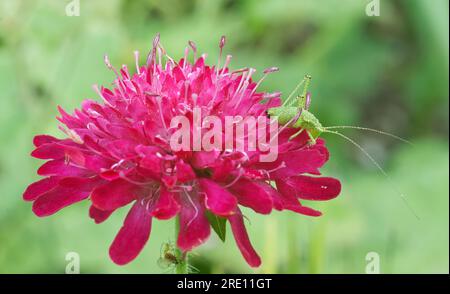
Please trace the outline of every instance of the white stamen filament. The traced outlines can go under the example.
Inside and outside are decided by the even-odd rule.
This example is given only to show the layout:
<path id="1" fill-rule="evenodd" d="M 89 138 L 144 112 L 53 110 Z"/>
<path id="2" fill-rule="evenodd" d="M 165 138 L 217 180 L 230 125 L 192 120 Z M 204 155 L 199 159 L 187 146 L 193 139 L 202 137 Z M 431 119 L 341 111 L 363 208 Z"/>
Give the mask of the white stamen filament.
<path id="1" fill-rule="evenodd" d="M 196 218 L 197 218 L 199 211 L 198 213 L 198 209 L 195 205 L 193 201 L 188 193 L 184 188 L 183 191 L 187 198 L 190 203 L 194 209 L 195 212 L 194 215 L 191 220 L 187 223 L 186 228 L 187 229 L 194 220 Z"/>
<path id="2" fill-rule="evenodd" d="M 111 105 L 107 99 L 103 96 L 97 84 L 94 84 L 92 87 L 93 90 L 99 95 L 106 105 L 111 106 L 109 107 L 113 107 L 113 105 Z"/>
<path id="3" fill-rule="evenodd" d="M 224 186 L 224 188 L 228 188 L 232 186 L 241 178 L 244 173 L 242 168 L 240 168 L 239 171 L 239 173 L 233 181 L 228 184 Z"/>
<path id="4" fill-rule="evenodd" d="M 273 169 L 269 170 L 266 171 L 269 173 L 271 173 L 286 167 L 287 166 L 285 162 L 283 161 L 282 161 L 279 166 Z"/>
<path id="5" fill-rule="evenodd" d="M 184 56 L 183 71 L 187 68 L 186 67 L 188 60 L 187 61 L 189 52 L 189 47 L 185 47 Z"/>
<path id="6" fill-rule="evenodd" d="M 110 62 L 108 55 L 104 55 L 104 61 L 106 65 L 108 68 L 109 69 L 113 71 L 118 79 L 120 79 L 120 77 L 117 71 L 112 65 Z"/>
<path id="7" fill-rule="evenodd" d="M 158 95 L 155 99 L 156 99 L 158 105 L 160 117 L 162 123 L 166 131 L 168 131 L 168 129 L 163 115 L 162 104 L 161 102 L 162 98 L 162 97 Z"/>
<path id="8" fill-rule="evenodd" d="M 135 62 L 136 70 L 137 73 L 140 74 L 139 59 L 139 51 L 135 50 L 137 51 L 134 51 Z"/>
<path id="9" fill-rule="evenodd" d="M 188 43 L 191 48 L 193 52 L 194 60 L 194 64 L 197 59 L 197 48 L 194 42 L 189 40 Z"/>
<path id="10" fill-rule="evenodd" d="M 226 58 L 225 62 L 220 74 L 221 76 L 225 73 L 224 72 L 229 65 L 232 58 L 232 55 L 227 55 Z"/>

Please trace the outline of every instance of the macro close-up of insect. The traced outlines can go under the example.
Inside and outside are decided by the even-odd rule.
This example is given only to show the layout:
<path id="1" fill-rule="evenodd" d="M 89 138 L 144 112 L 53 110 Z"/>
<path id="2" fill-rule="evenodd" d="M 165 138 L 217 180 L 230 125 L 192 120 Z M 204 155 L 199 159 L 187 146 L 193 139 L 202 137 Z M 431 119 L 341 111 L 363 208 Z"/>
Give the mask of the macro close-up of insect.
<path id="1" fill-rule="evenodd" d="M 271 108 L 267 110 L 266 115 L 270 118 L 274 118 L 285 128 L 292 128 L 298 130 L 295 134 L 291 135 L 290 140 L 294 138 L 303 132 L 307 133 L 309 140 L 309 145 L 316 145 L 316 139 L 323 134 L 333 134 L 338 136 L 350 143 L 362 152 L 386 178 L 395 192 L 414 216 L 418 219 L 421 219 L 408 202 L 405 196 L 393 182 L 387 173 L 382 167 L 376 159 L 354 140 L 335 130 L 338 129 L 353 129 L 371 132 L 390 137 L 412 146 L 413 144 L 409 141 L 396 135 L 383 131 L 365 127 L 355 126 L 331 126 L 327 127 L 323 126 L 313 113 L 309 111 L 311 103 L 311 94 L 308 89 L 312 79 L 311 75 L 307 74 L 284 101 L 282 106 Z M 290 100 L 303 84 L 303 89 L 301 94 L 297 95 L 293 103 Z"/>
<path id="2" fill-rule="evenodd" d="M 188 263 L 188 253 L 182 252 L 178 249 L 174 243 L 169 241 L 164 243 L 161 245 L 160 256 L 157 261 L 159 267 L 167 272 L 171 272 L 180 273 L 185 272 L 192 273 L 199 272 L 196 268 Z"/>

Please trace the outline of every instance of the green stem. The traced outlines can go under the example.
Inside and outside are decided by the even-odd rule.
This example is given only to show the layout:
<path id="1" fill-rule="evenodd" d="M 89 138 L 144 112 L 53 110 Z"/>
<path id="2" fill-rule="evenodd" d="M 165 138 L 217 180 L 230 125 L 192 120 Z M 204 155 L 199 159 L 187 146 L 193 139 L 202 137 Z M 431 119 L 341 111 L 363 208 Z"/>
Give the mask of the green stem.
<path id="1" fill-rule="evenodd" d="M 180 262 L 176 265 L 175 269 L 175 273 L 178 274 L 187 274 L 189 273 L 188 268 L 189 268 L 188 263 L 188 259 L 187 254 L 184 254 L 184 258 L 182 257 L 181 256 Z"/>
<path id="2" fill-rule="evenodd" d="M 188 274 L 189 272 L 188 254 L 186 252 L 182 252 L 182 250 L 178 248 L 177 247 L 176 254 L 177 260 L 179 260 L 175 267 L 175 273 L 178 274 Z M 179 216 L 176 217 L 175 228 L 175 240 L 177 240 L 179 232 L 180 224 Z"/>

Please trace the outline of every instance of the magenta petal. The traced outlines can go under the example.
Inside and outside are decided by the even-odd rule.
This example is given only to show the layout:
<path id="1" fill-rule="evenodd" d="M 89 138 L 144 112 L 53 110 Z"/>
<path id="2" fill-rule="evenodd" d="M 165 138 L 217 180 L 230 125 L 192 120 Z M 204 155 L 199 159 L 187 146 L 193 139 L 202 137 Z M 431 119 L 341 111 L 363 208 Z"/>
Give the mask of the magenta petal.
<path id="1" fill-rule="evenodd" d="M 56 142 L 60 141 L 60 140 L 52 136 L 48 135 L 38 135 L 33 138 L 33 143 L 35 147 L 38 147 L 44 144 L 52 143 L 56 143 Z"/>
<path id="2" fill-rule="evenodd" d="M 38 146 L 35 150 L 32 151 L 31 156 L 40 159 L 56 159 L 63 158 L 65 154 L 64 148 L 61 146 L 55 143 L 46 143 L 48 144 L 43 144 Z"/>
<path id="3" fill-rule="evenodd" d="M 86 178 L 87 179 L 80 179 L 77 185 L 70 186 L 68 185 L 64 186 L 60 183 L 53 189 L 41 195 L 34 201 L 33 206 L 33 211 L 37 216 L 42 217 L 51 215 L 55 213 L 61 209 L 67 206 L 80 201 L 88 197 L 93 187 L 98 180 L 94 178 L 90 179 Z"/>
<path id="4" fill-rule="evenodd" d="M 180 210 L 180 206 L 176 201 L 172 192 L 167 191 L 165 188 L 161 187 L 160 195 L 157 203 L 153 210 L 152 215 L 153 216 L 159 219 L 169 219 L 177 215 Z"/>
<path id="5" fill-rule="evenodd" d="M 193 180 L 196 178 L 196 174 L 195 173 L 189 164 L 186 164 L 184 161 L 180 160 L 182 161 L 178 161 L 176 165 L 176 170 L 177 180 L 182 183 L 185 182 Z"/>
<path id="6" fill-rule="evenodd" d="M 124 265 L 136 258 L 146 243 L 150 235 L 152 218 L 150 214 L 141 203 L 141 201 L 136 201 L 126 217 L 124 223 L 110 247 L 109 252 L 111 258 L 117 265 Z"/>
<path id="7" fill-rule="evenodd" d="M 143 157 L 139 163 L 140 167 L 153 171 L 155 173 L 160 173 L 162 170 L 162 164 L 163 160 L 154 154 L 148 154 L 150 155 L 146 155 L 144 158 Z"/>
<path id="8" fill-rule="evenodd" d="M 271 179 L 281 179 L 305 173 L 319 174 L 318 170 L 325 163 L 328 158 L 328 154 L 325 147 L 316 144 L 308 149 L 302 149 L 279 154 L 276 161 L 268 163 L 263 162 L 255 163 L 252 167 L 257 169 L 274 170 L 270 174 Z"/>
<path id="9" fill-rule="evenodd" d="M 54 176 L 52 175 L 61 176 L 68 176 L 72 177 L 88 175 L 90 171 L 71 165 L 70 163 L 66 163 L 63 157 L 62 159 L 50 160 L 45 163 L 38 169 L 37 173 L 42 176 Z"/>
<path id="10" fill-rule="evenodd" d="M 271 212 L 273 205 L 272 199 L 265 189 L 256 182 L 244 179 L 241 179 L 229 188 L 233 194 L 237 197 L 239 204 L 248 207 L 252 209 L 256 212 L 263 214 L 268 214 Z"/>
<path id="11" fill-rule="evenodd" d="M 56 187 L 60 179 L 59 177 L 49 177 L 42 179 L 29 185 L 23 194 L 23 199 L 27 201 L 32 201 L 38 198 L 39 196 Z"/>
<path id="12" fill-rule="evenodd" d="M 84 159 L 84 166 L 87 170 L 88 169 L 97 173 L 101 173 L 104 170 L 106 170 L 114 163 L 110 160 L 108 160 L 100 156 L 86 156 L 85 154 Z"/>
<path id="13" fill-rule="evenodd" d="M 272 200 L 272 204 L 274 209 L 278 210 L 282 210 L 283 209 L 283 205 L 282 196 L 278 191 L 269 184 L 263 183 L 259 183 L 259 186 L 269 195 Z"/>
<path id="14" fill-rule="evenodd" d="M 193 162 L 192 162 L 195 168 L 204 168 L 210 166 L 214 165 L 213 164 L 217 159 L 220 153 L 221 152 L 215 151 L 201 151 L 197 152 L 194 152 L 193 157 Z"/>
<path id="15" fill-rule="evenodd" d="M 219 185 L 213 181 L 206 179 L 201 179 L 198 181 L 201 189 L 205 194 L 205 204 L 208 209 L 216 215 L 225 216 L 231 215 L 235 210 L 237 206 L 237 199 L 229 192 L 224 188 Z"/>
<path id="16" fill-rule="evenodd" d="M 132 201 L 136 199 L 136 192 L 139 187 L 126 181 L 122 179 L 118 179 L 98 187 L 93 191 L 91 196 L 91 200 L 94 206 L 102 210 L 114 210 L 120 207 L 124 206 L 128 204 Z"/>
<path id="17" fill-rule="evenodd" d="M 244 224 L 242 214 L 238 209 L 238 213 L 228 217 L 231 227 L 236 243 L 244 258 L 251 267 L 259 267 L 261 263 L 261 260 L 257 253 L 252 246 L 250 241 Z"/>
<path id="18" fill-rule="evenodd" d="M 280 156 L 279 160 L 281 160 L 285 163 L 286 167 L 278 170 L 271 174 L 274 178 L 282 178 L 300 174 L 303 173 L 316 173 L 320 167 L 324 164 L 326 160 L 326 156 L 318 150 L 314 149 L 306 149 L 304 150 L 299 150 L 286 153 Z"/>
<path id="19" fill-rule="evenodd" d="M 101 223 L 107 219 L 112 213 L 113 212 L 112 210 L 106 211 L 101 210 L 92 205 L 91 204 L 89 211 L 89 217 L 93 219 L 94 219 L 95 223 L 97 224 Z"/>
<path id="20" fill-rule="evenodd" d="M 286 205 L 285 209 L 289 210 L 305 215 L 314 217 L 318 217 L 322 215 L 322 214 L 320 211 L 313 209 L 309 207 L 304 206 L 300 204 L 296 205 Z"/>
<path id="21" fill-rule="evenodd" d="M 113 170 L 108 170 L 101 172 L 100 175 L 103 179 L 110 181 L 117 180 L 115 179 L 120 179 L 120 173 Z"/>
<path id="22" fill-rule="evenodd" d="M 198 199 L 189 195 L 182 194 L 180 196 L 183 200 L 182 208 L 179 214 L 180 218 L 180 227 L 177 242 L 177 246 L 184 251 L 189 251 L 198 246 L 207 240 L 210 234 L 210 225 L 205 215 L 205 207 Z"/>
<path id="23" fill-rule="evenodd" d="M 291 186 L 295 191 L 298 198 L 309 200 L 324 201 L 332 199 L 338 196 L 341 190 L 341 186 L 340 182 L 336 179 L 327 177 L 319 177 L 299 176 L 289 178 L 285 181 L 287 185 Z"/>
<path id="24" fill-rule="evenodd" d="M 286 183 L 286 182 L 281 180 L 277 180 L 276 183 L 277 188 L 280 193 L 276 194 L 281 197 L 278 201 L 282 204 L 282 208 L 296 212 L 302 214 L 316 217 L 321 216 L 321 212 L 305 206 L 301 205 L 296 196 L 296 192 L 294 188 Z"/>

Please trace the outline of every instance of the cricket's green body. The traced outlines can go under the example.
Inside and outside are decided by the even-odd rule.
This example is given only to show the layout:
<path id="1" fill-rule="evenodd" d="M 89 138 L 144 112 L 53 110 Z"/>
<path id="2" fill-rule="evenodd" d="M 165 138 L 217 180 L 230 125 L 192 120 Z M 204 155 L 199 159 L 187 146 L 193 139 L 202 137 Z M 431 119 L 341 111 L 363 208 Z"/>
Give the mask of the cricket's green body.
<path id="1" fill-rule="evenodd" d="M 316 139 L 326 130 L 312 113 L 307 110 L 308 106 L 307 91 L 311 78 L 308 74 L 304 79 L 305 85 L 302 95 L 297 96 L 298 106 L 281 106 L 268 109 L 267 113 L 269 117 L 277 117 L 278 123 L 282 125 L 286 125 L 292 128 L 299 129 L 299 132 L 298 132 L 290 138 L 293 138 L 302 132 L 303 130 L 306 131 L 310 138 L 312 144 L 314 144 Z M 295 121 L 291 121 L 297 116 L 299 118 Z"/>
<path id="2" fill-rule="evenodd" d="M 317 139 L 322 133 L 325 130 L 319 121 L 312 113 L 305 109 L 303 109 L 297 121 L 291 123 L 290 127 L 295 128 L 306 130 L 310 135 L 313 139 Z M 268 115 L 271 117 L 277 117 L 278 123 L 282 125 L 286 125 L 298 114 L 299 110 L 297 107 L 290 106 L 286 107 L 281 106 L 268 109 Z"/>

